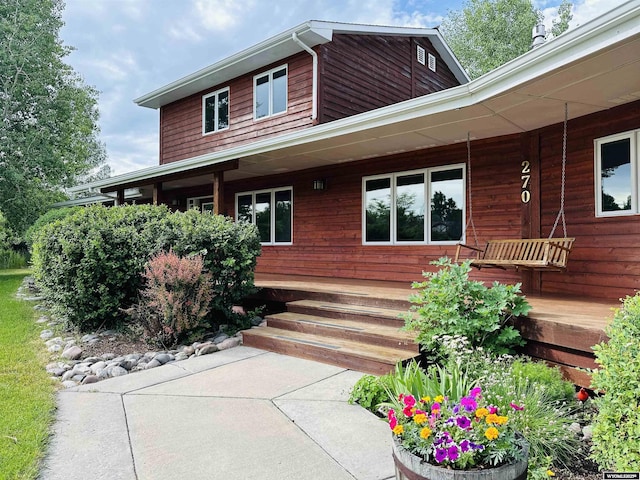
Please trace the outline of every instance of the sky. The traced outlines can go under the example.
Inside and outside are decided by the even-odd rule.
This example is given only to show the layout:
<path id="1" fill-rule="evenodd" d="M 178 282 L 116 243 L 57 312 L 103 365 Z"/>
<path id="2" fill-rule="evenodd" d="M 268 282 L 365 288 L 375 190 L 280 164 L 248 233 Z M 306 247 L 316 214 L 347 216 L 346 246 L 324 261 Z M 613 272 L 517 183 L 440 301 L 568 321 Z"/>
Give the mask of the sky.
<path id="1" fill-rule="evenodd" d="M 439 25 L 449 10 L 460 10 L 465 2 L 461 0 L 232 0 L 66 0 L 60 37 L 65 45 L 75 48 L 66 60 L 85 81 L 99 92 L 101 141 L 105 144 L 112 175 L 118 175 L 159 164 L 159 111 L 134 105 L 134 99 L 240 51 L 270 37 L 310 20 L 434 28 Z M 624 0 L 574 0 L 572 27 L 583 24 L 619 4 Z M 535 5 L 542 10 L 549 30 L 560 0 L 534 0 Z"/>

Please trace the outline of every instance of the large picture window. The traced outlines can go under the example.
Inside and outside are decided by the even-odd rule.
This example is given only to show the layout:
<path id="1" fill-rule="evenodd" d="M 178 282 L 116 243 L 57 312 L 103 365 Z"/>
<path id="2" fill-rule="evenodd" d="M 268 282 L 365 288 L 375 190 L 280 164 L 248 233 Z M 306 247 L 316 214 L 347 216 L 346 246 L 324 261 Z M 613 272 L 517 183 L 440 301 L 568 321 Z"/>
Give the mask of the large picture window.
<path id="1" fill-rule="evenodd" d="M 426 169 L 417 171 L 396 173 L 363 178 L 363 244 L 405 244 L 452 243 L 462 240 L 464 227 L 465 187 L 464 164 Z"/>
<path id="2" fill-rule="evenodd" d="M 203 134 L 207 134 L 226 129 L 229 127 L 229 88 L 224 89 L 203 96 Z"/>
<path id="3" fill-rule="evenodd" d="M 287 109 L 287 66 L 285 65 L 261 74 L 254 77 L 254 118 L 259 119 L 285 112 Z"/>
<path id="4" fill-rule="evenodd" d="M 639 209 L 638 148 L 640 141 L 640 129 L 595 140 L 595 168 L 596 216 L 605 216 L 627 215 L 640 213 Z"/>
<path id="5" fill-rule="evenodd" d="M 292 244 L 293 208 L 293 196 L 291 187 L 277 189 L 238 193 L 236 197 L 236 221 L 243 221 L 255 224 L 259 232 L 261 243 L 265 245 L 286 244 Z"/>

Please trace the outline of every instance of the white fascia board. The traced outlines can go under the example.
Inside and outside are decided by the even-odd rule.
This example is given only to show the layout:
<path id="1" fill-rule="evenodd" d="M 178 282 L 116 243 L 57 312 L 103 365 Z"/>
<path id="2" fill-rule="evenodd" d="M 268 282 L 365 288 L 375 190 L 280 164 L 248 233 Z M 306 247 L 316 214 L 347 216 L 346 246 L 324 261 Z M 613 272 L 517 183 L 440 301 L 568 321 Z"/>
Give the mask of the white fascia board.
<path id="1" fill-rule="evenodd" d="M 640 34 L 640 1 L 635 0 L 623 4 L 612 10 L 574 29 L 570 30 L 538 47 L 475 79 L 469 85 L 470 91 L 474 96 L 477 103 L 509 90 L 557 69 L 612 46 L 621 41 Z"/>
<path id="2" fill-rule="evenodd" d="M 220 61 L 157 89 L 133 100 L 136 104 L 151 108 L 158 108 L 179 99 L 198 92 L 206 88 L 225 82 L 254 70 L 262 66 L 302 51 L 301 47 L 292 40 L 293 33 L 304 40 L 306 44 L 312 47 L 331 40 L 331 30 L 322 27 L 314 29 L 311 21 L 307 22 L 250 47 Z"/>

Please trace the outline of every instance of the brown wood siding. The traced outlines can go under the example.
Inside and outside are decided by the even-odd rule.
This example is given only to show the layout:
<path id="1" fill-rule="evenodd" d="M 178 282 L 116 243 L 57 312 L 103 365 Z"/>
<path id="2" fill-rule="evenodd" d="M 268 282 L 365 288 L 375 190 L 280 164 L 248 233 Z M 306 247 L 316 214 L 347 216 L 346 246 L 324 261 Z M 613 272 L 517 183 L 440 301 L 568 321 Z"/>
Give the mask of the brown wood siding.
<path id="1" fill-rule="evenodd" d="M 341 34 L 334 36 L 333 41 L 322 46 L 319 50 L 320 85 L 319 90 L 320 99 L 319 118 L 321 124 L 412 98 L 448 88 L 459 84 L 449 69 L 428 40 L 420 38 Z M 435 54 L 437 61 L 436 73 L 415 61 L 417 43 L 424 47 L 427 53 Z"/>
<path id="2" fill-rule="evenodd" d="M 303 53 L 256 71 L 250 74 L 175 102 L 161 108 L 160 138 L 161 164 L 168 163 L 229 148 L 304 128 L 312 125 L 311 115 L 312 105 L 312 60 L 309 54 Z M 253 76 L 284 64 L 288 65 L 288 101 L 286 113 L 259 120 L 253 120 Z M 230 120 L 228 129 L 206 135 L 202 135 L 202 97 L 206 94 L 226 87 L 230 88 Z"/>
<path id="3" fill-rule="evenodd" d="M 236 192 L 293 185 L 294 199 L 294 241 L 292 246 L 264 246 L 262 255 L 258 263 L 258 273 L 284 273 L 343 278 L 355 278 L 409 282 L 421 280 L 421 271 L 434 269 L 428 263 L 445 255 L 454 257 L 456 245 L 375 246 L 362 244 L 362 176 L 406 171 L 435 166 L 465 163 L 466 147 L 457 145 L 447 147 L 353 163 L 333 168 L 308 170 L 298 173 L 230 183 L 225 186 L 227 210 L 232 213 Z M 473 192 L 474 212 L 480 243 L 489 238 L 518 236 L 520 230 L 519 209 L 519 151 L 518 136 L 483 143 L 473 161 L 473 183 L 478 186 Z M 518 275 L 485 271 L 484 279 L 508 279 L 518 281 Z M 312 181 L 316 178 L 325 178 L 328 185 L 326 191 L 312 191 Z M 494 186 L 497 167 L 502 174 L 511 178 L 498 188 Z M 494 164 L 497 157 L 505 163 L 499 167 Z"/>
<path id="4" fill-rule="evenodd" d="M 265 246 L 258 264 L 258 272 L 409 282 L 421 279 L 421 271 L 434 269 L 428 263 L 444 255 L 454 256 L 455 246 L 420 245 L 416 246 L 380 246 L 362 245 L 362 177 L 466 162 L 465 145 L 452 145 L 320 169 L 227 184 L 225 201 L 232 216 L 235 192 L 292 185 L 294 190 L 294 244 L 290 246 Z M 640 128 L 640 102 L 569 121 L 565 208 L 568 236 L 576 238 L 566 272 L 535 273 L 538 279 L 536 291 L 546 294 L 556 293 L 616 300 L 640 289 L 640 214 L 620 217 L 595 218 L 593 141 L 597 138 Z M 543 237 L 548 236 L 560 206 L 562 143 L 562 123 L 538 131 L 472 142 L 471 176 L 473 213 L 479 245 L 483 246 L 488 239 L 521 238 L 526 230 L 523 220 L 527 217 L 541 219 L 541 227 L 530 229 Z M 520 197 L 521 162 L 535 150 L 540 158 L 540 182 L 532 187 L 532 204 L 539 202 L 539 212 L 525 213 Z M 472 278 L 490 282 L 495 280 L 511 283 L 526 280 L 528 273 L 493 269 L 472 272 Z M 312 181 L 316 178 L 327 178 L 327 190 L 312 191 Z M 474 245 L 473 231 L 468 227 L 465 242 Z M 554 235 L 564 236 L 560 225 Z"/>
<path id="5" fill-rule="evenodd" d="M 603 112 L 575 119 L 568 123 L 568 135 L 565 207 L 568 235 L 576 238 L 566 273 L 543 274 L 542 291 L 548 293 L 561 293 L 618 299 L 631 294 L 640 289 L 640 215 L 629 215 L 614 217 L 595 217 L 594 140 L 610 135 L 640 128 L 640 101 Z M 542 196 L 541 204 L 543 236 L 549 235 L 560 205 L 562 145 L 562 124 L 540 130 Z M 556 231 L 556 236 L 564 235 L 560 225 Z"/>

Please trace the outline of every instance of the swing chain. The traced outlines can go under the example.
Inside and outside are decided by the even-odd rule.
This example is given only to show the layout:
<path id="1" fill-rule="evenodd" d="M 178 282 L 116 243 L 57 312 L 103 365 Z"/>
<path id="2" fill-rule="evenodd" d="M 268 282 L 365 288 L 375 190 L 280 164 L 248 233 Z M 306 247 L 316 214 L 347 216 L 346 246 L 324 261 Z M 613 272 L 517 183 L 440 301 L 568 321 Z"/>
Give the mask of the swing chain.
<path id="1" fill-rule="evenodd" d="M 479 244 L 474 222 L 473 217 L 472 187 L 471 164 L 470 132 L 467 132 L 467 160 L 468 168 L 467 166 L 468 183 L 469 195 L 468 193 L 469 201 L 469 217 L 465 231 L 471 225 L 474 238 L 476 248 Z"/>
<path id="2" fill-rule="evenodd" d="M 565 239 L 567 236 L 567 232 L 564 208 L 565 204 L 565 190 L 566 168 L 567 137 L 568 109 L 568 104 L 565 102 L 565 113 L 564 122 L 563 139 L 562 162 L 561 189 L 561 195 L 560 208 L 549 236 L 550 240 L 553 236 L 560 219 L 562 219 L 562 224 Z"/>

